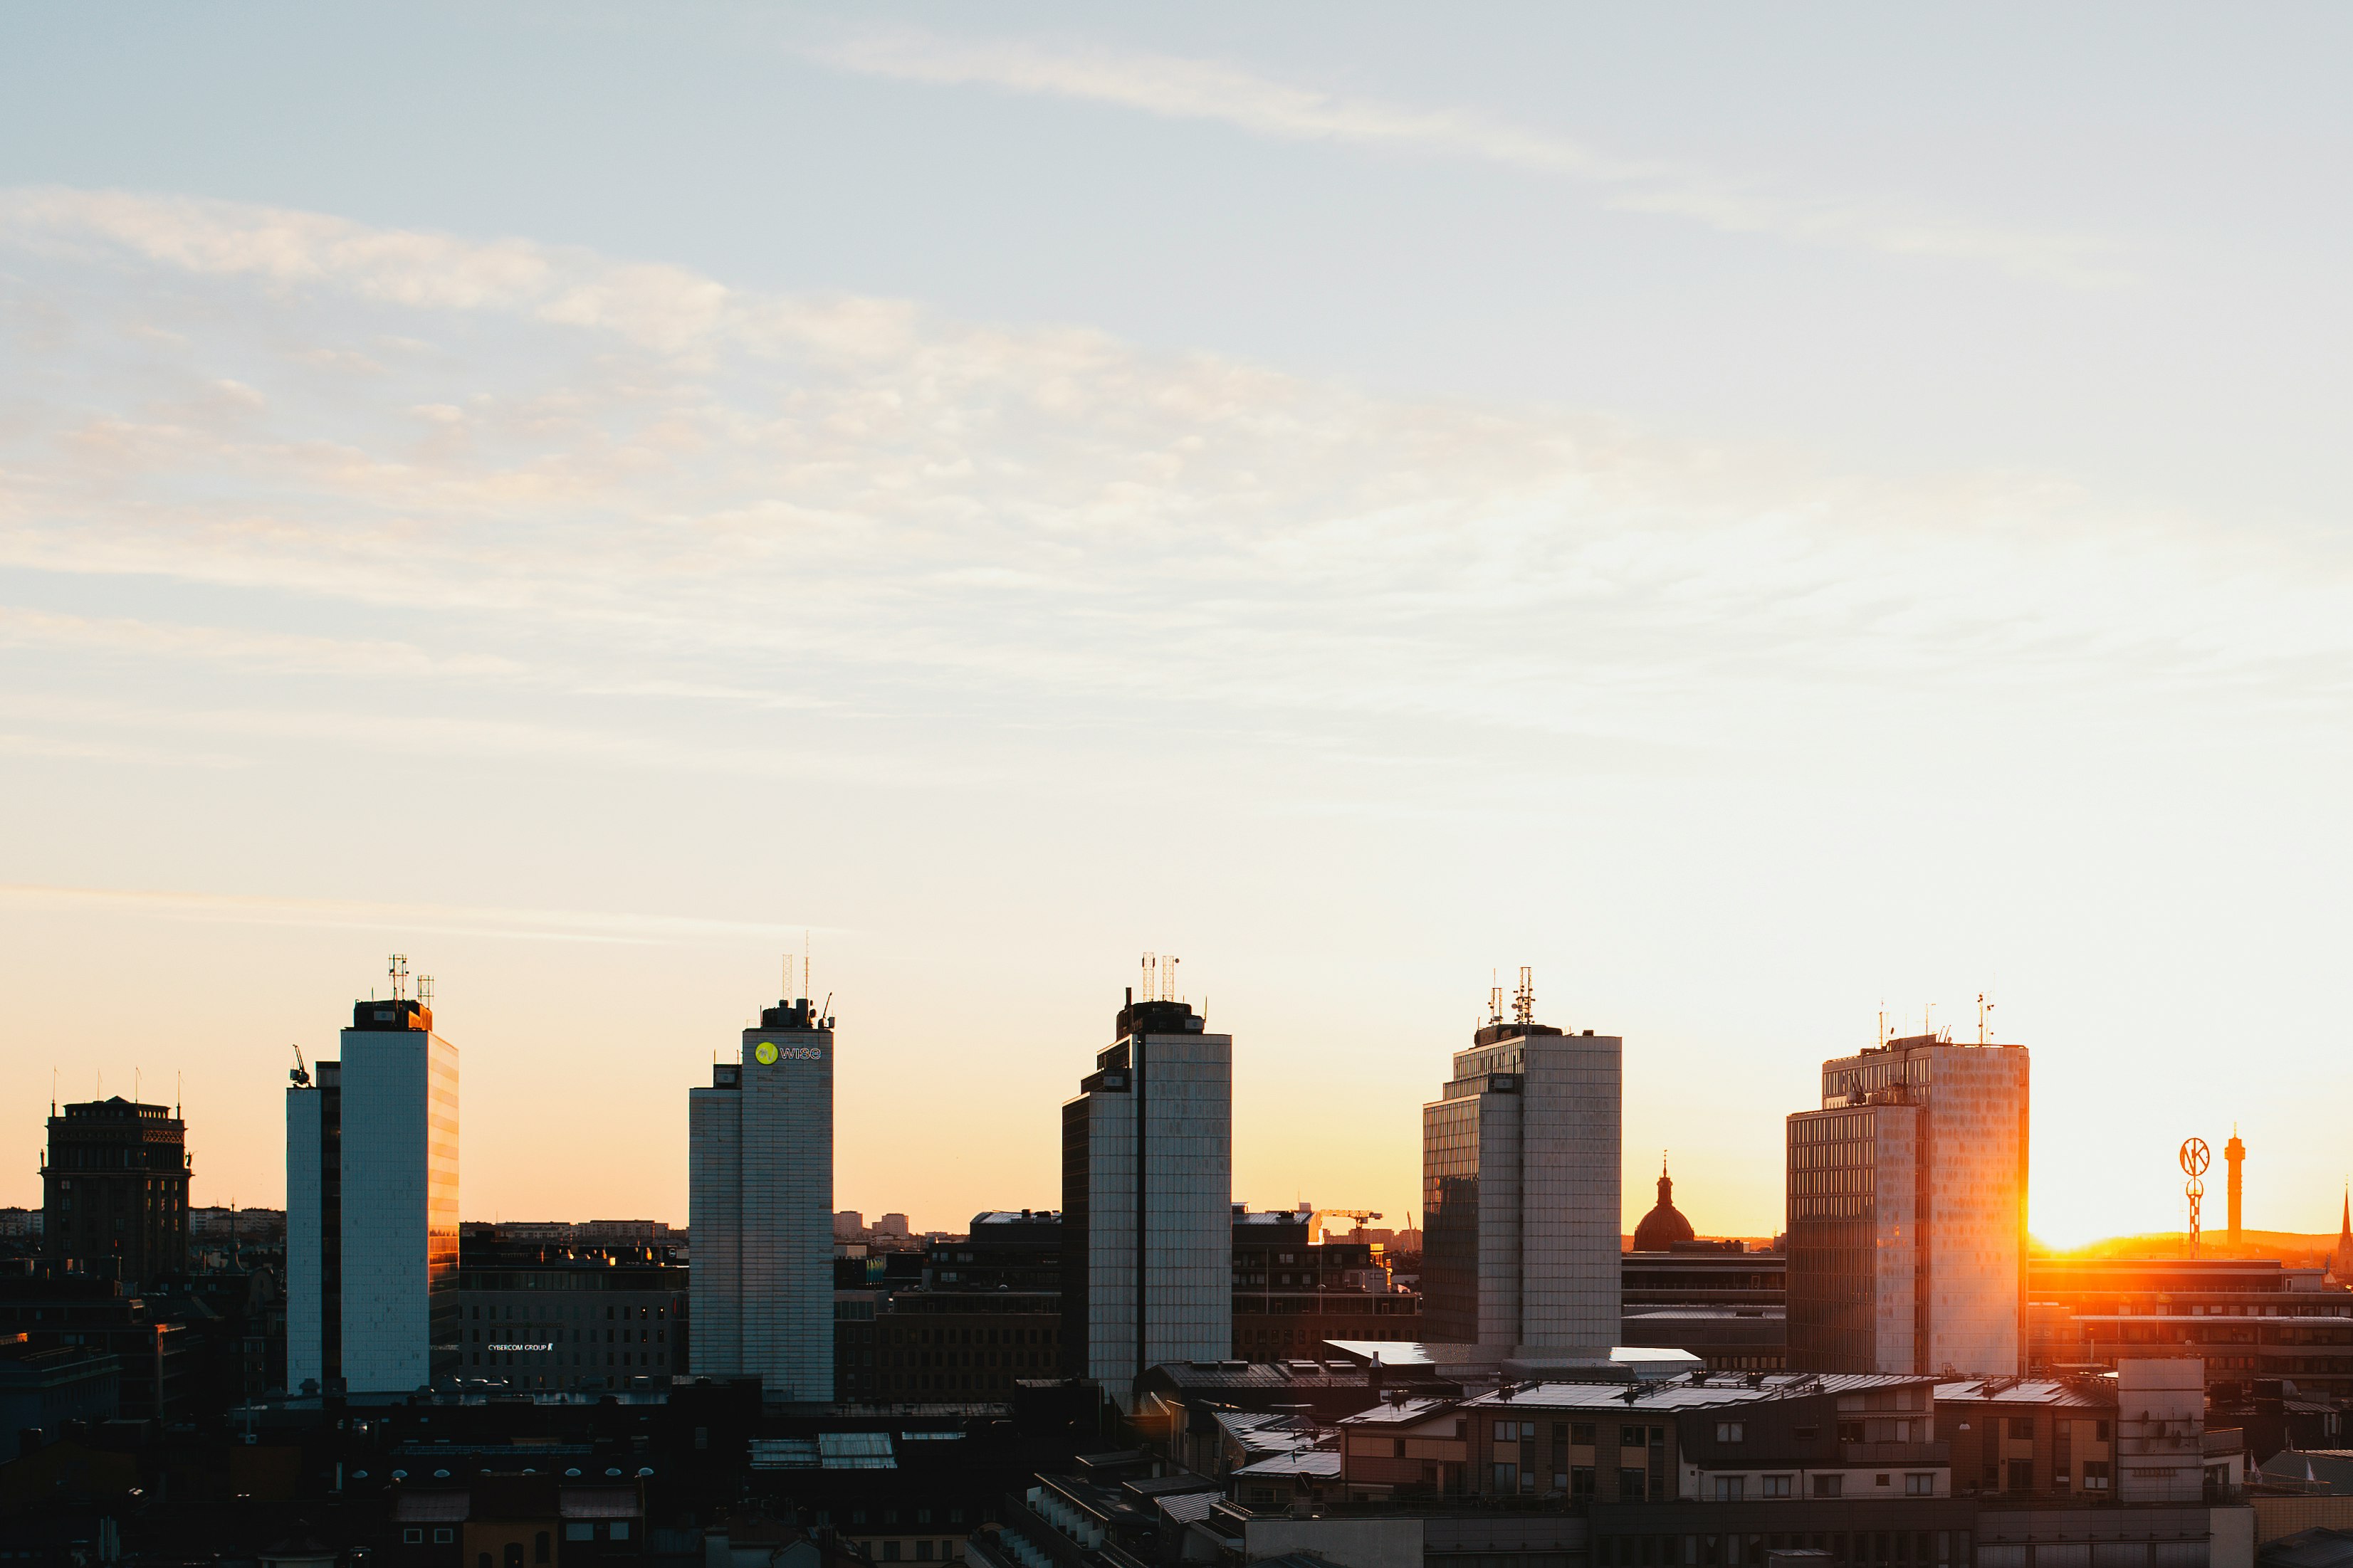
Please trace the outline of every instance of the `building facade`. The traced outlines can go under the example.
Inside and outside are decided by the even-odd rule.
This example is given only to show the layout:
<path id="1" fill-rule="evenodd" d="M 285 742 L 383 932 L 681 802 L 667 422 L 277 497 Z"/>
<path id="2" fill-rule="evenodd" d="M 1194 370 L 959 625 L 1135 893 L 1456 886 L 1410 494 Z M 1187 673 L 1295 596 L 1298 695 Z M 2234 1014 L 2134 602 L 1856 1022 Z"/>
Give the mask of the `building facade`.
<path id="1" fill-rule="evenodd" d="M 287 1090 L 287 1376 L 290 1392 L 407 1393 L 447 1379 L 458 1372 L 459 1058 L 456 1047 L 434 1034 L 431 1010 L 413 998 L 354 1003 L 353 1026 L 341 1033 L 340 1060 L 317 1063 L 316 1078 Z"/>
<path id="2" fill-rule="evenodd" d="M 1237 1208 L 1232 1219 L 1232 1356 L 1252 1362 L 1319 1356 L 1324 1342 L 1415 1342 L 1423 1337 L 1418 1294 L 1387 1288 L 1388 1273 L 1375 1261 L 1375 1243 L 1352 1238 L 1315 1240 L 1309 1210 L 1251 1213 Z"/>
<path id="3" fill-rule="evenodd" d="M 1525 994 L 1517 1021 L 1493 1023 L 1476 1032 L 1472 1047 L 1457 1053 L 1441 1100 L 1424 1105 L 1424 1248 L 1421 1271 L 1427 1336 L 1435 1341 L 1584 1355 L 1608 1354 L 1620 1330 L 1622 1040 L 1588 1031 L 1574 1036 L 1531 1021 Z"/>
<path id="4" fill-rule="evenodd" d="M 2029 1053 L 2020 1046 L 1958 1046 L 1941 1037 L 1919 1036 L 1823 1063 L 1820 1108 L 1789 1116 L 1787 1130 L 1788 1342 L 1790 1366 L 1808 1371 L 2018 1375 L 2026 1365 L 2026 1206 L 2029 1142 Z"/>
<path id="5" fill-rule="evenodd" d="M 43 1249 L 52 1263 L 71 1271 L 99 1274 L 138 1287 L 187 1267 L 189 1163 L 185 1146 L 185 1124 L 171 1108 L 114 1099 L 69 1105 L 48 1119 L 48 1153 L 41 1171 L 44 1183 Z"/>
<path id="6" fill-rule="evenodd" d="M 688 1268 L 670 1248 L 641 1246 L 554 1246 L 508 1239 L 501 1226 L 469 1226 L 461 1242 L 459 1378 L 524 1391 L 627 1391 L 640 1378 L 664 1388 L 689 1368 Z"/>
<path id="7" fill-rule="evenodd" d="M 1225 1358 L 1231 1346 L 1231 1037 L 1206 1032 L 1205 1019 L 1183 1001 L 1133 999 L 1117 1014 L 1114 1042 L 1097 1053 L 1096 1067 L 1063 1108 L 1063 1352 L 1068 1373 L 1095 1382 L 1124 1407 L 1137 1374 L 1165 1361 Z"/>
<path id="8" fill-rule="evenodd" d="M 834 1024 L 803 998 L 764 1009 L 759 1026 L 743 1031 L 740 1061 L 715 1065 L 711 1087 L 690 1090 L 690 1189 L 691 1371 L 712 1377 L 758 1377 L 771 1403 L 830 1403 L 834 1395 L 833 1131 Z"/>

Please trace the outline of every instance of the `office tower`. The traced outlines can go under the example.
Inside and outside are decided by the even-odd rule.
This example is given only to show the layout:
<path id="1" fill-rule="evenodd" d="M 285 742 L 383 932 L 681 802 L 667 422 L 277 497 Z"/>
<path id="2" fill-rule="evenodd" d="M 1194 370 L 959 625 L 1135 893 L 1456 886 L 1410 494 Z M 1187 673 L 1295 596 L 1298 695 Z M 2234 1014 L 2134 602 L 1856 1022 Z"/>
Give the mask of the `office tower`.
<path id="1" fill-rule="evenodd" d="M 290 1392 L 398 1393 L 415 1391 L 457 1374 L 459 1053 L 433 1032 L 432 1010 L 416 998 L 355 1002 L 352 1026 L 341 1033 L 340 1061 L 322 1061 L 287 1091 L 288 1385 Z"/>
<path id="2" fill-rule="evenodd" d="M 1116 1017 L 1114 1043 L 1097 1052 L 1095 1068 L 1063 1108 L 1063 1352 L 1068 1373 L 1095 1382 L 1125 1409 L 1137 1374 L 1166 1361 L 1226 1359 L 1231 1352 L 1231 1037 L 1206 1032 L 1205 1019 L 1181 1000 L 1135 1000 L 1132 990 Z"/>
<path id="3" fill-rule="evenodd" d="M 2024 1372 L 2025 1237 L 2029 1138 L 2029 1052 L 2018 1046 L 1964 1046 L 1925 1033 L 1822 1064 L 1820 1108 L 1788 1117 L 1787 1173 L 1788 1338 L 1790 1367 L 1799 1371 L 2016 1375 Z"/>
<path id="4" fill-rule="evenodd" d="M 1533 997 L 1525 969 L 1512 1021 L 1501 1019 L 1500 992 L 1492 1022 L 1475 1032 L 1472 1047 L 1455 1053 L 1441 1100 L 1424 1105 L 1424 1308 L 1430 1339 L 1512 1351 L 1607 1357 L 1620 1329 L 1621 1039 L 1588 1031 L 1573 1035 L 1533 1022 Z"/>
<path id="5" fill-rule="evenodd" d="M 53 1105 L 44 1179 L 43 1252 L 52 1260 L 72 1270 L 119 1279 L 138 1289 L 186 1267 L 189 1172 L 184 1124 L 174 1109 L 117 1098 L 65 1106 L 62 1116 Z"/>
<path id="6" fill-rule="evenodd" d="M 834 1397 L 832 1222 L 834 1019 L 817 1016 L 807 997 L 764 1009 L 759 1026 L 742 1031 L 740 1061 L 714 1065 L 712 1086 L 690 1090 L 690 1364 L 696 1375 L 758 1378 L 770 1403 L 830 1403 Z"/>

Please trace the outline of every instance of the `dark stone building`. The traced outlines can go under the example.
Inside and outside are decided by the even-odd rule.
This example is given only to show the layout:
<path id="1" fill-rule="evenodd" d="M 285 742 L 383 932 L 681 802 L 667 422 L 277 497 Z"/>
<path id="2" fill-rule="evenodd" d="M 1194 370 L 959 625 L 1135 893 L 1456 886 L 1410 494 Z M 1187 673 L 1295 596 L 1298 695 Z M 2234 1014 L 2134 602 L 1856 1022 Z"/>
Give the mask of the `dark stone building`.
<path id="1" fill-rule="evenodd" d="M 121 1280 L 135 1288 L 186 1268 L 189 1171 L 183 1121 L 169 1108 L 117 1098 L 69 1105 L 48 1121 L 48 1152 L 44 1166 L 44 1251 L 58 1268 Z"/>

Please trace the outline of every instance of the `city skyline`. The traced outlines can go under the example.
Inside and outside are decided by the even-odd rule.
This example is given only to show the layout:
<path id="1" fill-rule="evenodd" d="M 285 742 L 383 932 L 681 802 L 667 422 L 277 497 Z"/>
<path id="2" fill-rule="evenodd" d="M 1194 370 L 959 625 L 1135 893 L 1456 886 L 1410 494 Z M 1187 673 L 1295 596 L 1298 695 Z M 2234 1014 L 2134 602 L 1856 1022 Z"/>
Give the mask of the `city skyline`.
<path id="1" fill-rule="evenodd" d="M 1054 1202 L 1052 1104 L 1142 948 L 1182 953 L 1187 991 L 1235 1036 L 1235 1195 L 1414 1212 L 1427 1067 L 1474 1022 L 1493 970 L 1534 965 L 1543 1016 L 1625 1039 L 1627 1227 L 1669 1146 L 1691 1215 L 1711 1232 L 1775 1230 L 1781 1109 L 1805 1103 L 1811 1066 L 1929 1003 L 1967 1040 L 1982 991 L 2069 1135 L 2036 1143 L 2030 1224 L 2049 1242 L 2179 1228 L 2179 1142 L 2242 1133 L 2253 1226 L 2332 1232 L 2352 1070 L 2327 1029 L 2353 835 L 2341 809 L 2353 647 L 2342 360 L 2349 238 L 2325 201 L 2353 138 L 2331 68 L 2353 37 L 2345 17 L 1838 12 L 1836 49 L 1766 15 L 1672 20 L 1506 6 L 1493 27 L 1437 29 L 1377 8 L 1124 15 L 1044 5 L 990 12 L 352 15 L 147 10 L 121 27 L 36 9 L 0 30 L 0 1099 L 23 1107 L 181 1081 L 201 1201 L 280 1202 L 273 1091 L 397 947 L 431 971 L 468 1058 L 467 1216 L 685 1216 L 683 1130 L 661 1115 L 805 931 L 843 1017 L 839 1201 L 952 1227 L 980 1208 Z M 36 1201 L 39 1116 L 0 1125 L 0 1203 Z"/>
<path id="2" fill-rule="evenodd" d="M 1740 1204 L 1715 1201 L 1732 1196 L 1734 1187 L 1703 1193 L 1686 1187 L 1683 1207 L 1697 1211 L 1702 1235 L 1768 1238 L 1781 1232 L 1784 1197 L 1778 1187 L 1755 1181 L 1756 1173 L 1740 1171 L 1725 1152 L 1667 1143 L 1655 1145 L 1656 1153 L 1646 1152 L 1629 1131 L 1622 1157 L 1621 1230 L 1629 1237 L 1651 1205 L 1647 1196 L 1655 1185 L 1654 1165 L 1659 1155 L 1672 1151 L 1679 1170 L 1687 1163 L 1694 1169 L 1709 1172 L 1733 1171 L 1735 1184 L 1746 1199 Z M 853 1205 L 836 1185 L 836 1207 L 871 1214 L 902 1211 L 910 1214 L 914 1231 L 959 1229 L 972 1215 L 1029 1194 L 999 1191 L 1009 1183 L 984 1172 L 966 1171 L 961 1190 L 973 1195 L 969 1200 L 934 1199 L 934 1208 L 917 1210 L 889 1191 Z M 494 1199 L 487 1212 L 478 1212 L 470 1192 L 461 1218 L 470 1223 L 490 1219 L 582 1221 L 627 1217 L 659 1220 L 682 1227 L 687 1222 L 685 1138 L 681 1136 L 677 1152 L 680 1166 L 675 1181 L 659 1174 L 649 1184 L 654 1189 L 675 1184 L 679 1189 L 677 1213 L 653 1212 L 653 1206 L 625 1194 L 614 1200 L 620 1206 L 637 1203 L 626 1216 L 614 1205 L 572 1212 L 509 1205 Z M 1359 1192 L 1339 1190 L 1342 1183 L 1316 1178 L 1310 1184 L 1317 1190 L 1304 1190 L 1289 1200 L 1271 1193 L 1262 1200 L 1246 1192 L 1243 1179 L 1236 1177 L 1234 1202 L 1254 1209 L 1288 1209 L 1300 1201 L 1313 1201 L 1318 1207 L 1354 1203 L 1366 1195 Z M 2187 1214 L 2177 1214 L 2170 1227 L 2161 1221 L 2147 1226 L 2116 1226 L 2076 1233 L 2048 1234 L 2031 1219 L 2033 1185 L 2029 1178 L 2030 1235 L 2040 1245 L 2063 1248 L 2116 1237 L 2183 1230 Z M 1427 1155 L 1420 1146 L 1425 1134 L 1418 1120 L 1413 1129 L 1415 1167 L 1409 1202 L 1381 1211 L 1391 1226 L 1401 1226 L 1409 1216 L 1418 1227 L 1427 1217 L 1418 1206 L 1419 1194 L 1426 1182 L 1420 1163 Z M 659 1137 L 659 1126 L 629 1131 L 646 1121 L 639 1108 L 629 1108 L 625 1115 L 617 1110 L 611 1135 L 646 1142 Z M 1630 1088 L 1624 1098 L 1628 1128 L 1642 1125 L 1656 1131 L 1661 1115 L 1672 1113 L 1656 1103 L 1640 1105 Z M 582 1162 L 578 1166 L 562 1165 L 544 1173 L 548 1191 L 560 1192 L 578 1185 L 577 1176 L 589 1172 L 595 1162 Z M 2302 1226 L 2268 1223 L 2271 1217 L 2260 1213 L 2246 1226 L 2251 1230 L 2319 1235 L 2331 1234 L 2327 1224 Z M 2326 1210 L 2342 1202 L 2344 1187 L 2317 1195 L 2293 1194 L 2290 1201 L 2298 1206 Z M 1787 1178 L 1781 1167 L 1780 1120 L 1767 1110 L 1757 1119 L 1768 1126 L 1775 1140 L 1773 1178 L 1776 1183 Z M 1915 1015 L 1915 1026 L 1931 1026 L 1940 1034 L 1950 1028 L 1956 1044 L 1976 1044 L 1974 1036 L 1963 1036 L 1958 1026 L 1936 1023 L 1936 1009 Z M 281 1208 L 286 1201 L 282 1181 L 279 1188 L 238 1200 L 240 1207 Z M 218 1207 L 228 1204 L 230 1197 L 192 1186 L 191 1207 Z M 13 1200 L 0 1191 L 0 1206 L 12 1203 L 37 1209 L 41 1205 L 40 1177 L 36 1169 L 29 1201 Z M 1883 1011 L 1876 1016 L 1876 1028 L 1885 1031 L 1883 1039 L 1896 1039 L 1902 1027 L 1894 1015 Z M 871 1101 L 862 1107 L 842 1106 L 836 1112 L 838 1118 L 862 1110 L 865 1114 L 887 1113 L 892 1103 Z M 2224 1226 L 2219 1207 L 2211 1204 L 2205 1229 L 2210 1241 L 2216 1239 Z M 300 1046 L 303 1060 L 315 1066 L 323 1052 L 336 1044 L 331 1039 L 315 1047 Z M 1252 1153 L 1240 1132 L 1236 1133 L 1235 1162 L 1239 1170 Z M 515 1107 L 482 1106 L 474 1112 L 505 1120 L 514 1115 Z M 1474 1016 L 1450 1048 L 1459 1047 L 1473 1027 L 1488 1025 L 1489 1016 Z M 1721 1216 L 1760 1215 L 1762 1224 L 1717 1223 Z M 1285 1135 L 1293 1139 L 1303 1130 L 1295 1117 L 1284 1117 Z M 2119 1213 L 2112 1194 L 2105 1194 L 2096 1213 Z M 2167 1191 L 2179 1208 L 2181 1201 L 2178 1169 Z M 852 1147 L 837 1150 L 835 1179 L 839 1184 L 841 1159 L 855 1157 Z M 201 1140 L 202 1129 L 193 1113 L 188 1117 L 192 1139 Z M 2152 1133 L 2152 1142 L 2165 1142 L 2168 1162 L 2179 1153 L 2172 1142 Z M 1028 1113 L 1050 1123 L 1051 1112 L 1032 1106 Z M 2253 1162 L 2260 1175 L 2264 1160 L 2260 1145 L 2253 1152 Z M 1630 1047 L 1626 1055 L 1630 1081 L 1637 1052 Z M 1800 1075 L 1809 1099 L 1815 1072 Z M 2002 1043 L 2001 1037 L 1988 1025 L 1987 1043 Z M 1247 1065 L 1248 1045 L 1238 1055 L 1237 1068 Z M 787 953 L 783 961 L 789 971 L 800 961 Z M 265 1151 L 262 1165 L 276 1158 L 275 1151 Z M 79 1101 L 69 1093 L 61 1096 L 61 1103 Z M 282 1080 L 267 1086 L 273 1092 L 283 1088 Z M 1236 1125 L 1243 1125 L 1238 1099 Z M 1841 1047 L 1842 1056 L 1863 1047 Z M 1059 1198 L 1060 1184 L 1045 1198 Z M 1051 1205 L 1042 1199 L 1035 1206 L 1044 1208 Z M 1052 1176 L 1058 1184 L 1061 1177 L 1057 1170 Z M 94 1080 L 93 1093 L 103 1086 Z M 746 1021 L 747 1035 L 755 1026 Z M 786 988 L 798 988 L 797 978 Z M 2258 1193 L 2271 1184 L 2258 1184 Z M 46 1137 L 47 1121 L 39 1124 Z M 2233 1133 L 2244 1131 L 2234 1123 Z M 190 1142 L 192 1152 L 200 1142 Z"/>

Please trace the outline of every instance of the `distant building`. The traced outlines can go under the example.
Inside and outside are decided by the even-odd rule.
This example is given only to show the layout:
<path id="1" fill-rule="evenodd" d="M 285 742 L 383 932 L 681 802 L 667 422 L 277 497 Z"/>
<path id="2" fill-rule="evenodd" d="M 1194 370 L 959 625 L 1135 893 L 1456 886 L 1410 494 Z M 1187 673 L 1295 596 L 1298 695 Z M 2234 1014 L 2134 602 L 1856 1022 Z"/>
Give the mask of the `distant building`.
<path id="1" fill-rule="evenodd" d="M 69 1104 L 48 1119 L 48 1152 L 44 1167 L 43 1251 L 54 1263 L 68 1269 L 121 1279 L 135 1288 L 187 1266 L 189 1166 L 185 1146 L 185 1124 L 170 1107 L 112 1098 L 100 1101 Z"/>
<path id="2" fill-rule="evenodd" d="M 1924 1034 L 1822 1064 L 1820 1108 L 1788 1116 L 1786 1181 L 1789 1365 L 1803 1372 L 2016 1374 L 2024 1370 L 2028 1339 L 2025 1309 L 2029 1054 L 2020 1046 L 1962 1046 Z"/>
<path id="3" fill-rule="evenodd" d="M 839 1211 L 833 1215 L 832 1235 L 836 1240 L 856 1240 L 864 1235 L 865 1227 L 862 1214 L 858 1211 Z"/>
<path id="4" fill-rule="evenodd" d="M 1163 1361 L 1225 1358 L 1231 1344 L 1231 1039 L 1206 1030 L 1205 1020 L 1183 1001 L 1134 999 L 1133 992 L 1116 1016 L 1114 1042 L 1096 1054 L 1095 1068 L 1063 1109 L 1063 1351 L 1069 1373 L 1093 1381 L 1125 1407 L 1136 1375 Z"/>
<path id="5" fill-rule="evenodd" d="M 691 1371 L 700 1376 L 761 1378 L 765 1397 L 772 1402 L 829 1403 L 834 1397 L 834 1270 L 832 1228 L 834 1025 L 803 998 L 764 1009 L 760 1026 L 742 1031 L 740 1061 L 715 1065 L 712 1086 L 690 1090 L 690 1184 Z"/>
<path id="6" fill-rule="evenodd" d="M 1472 1047 L 1456 1053 L 1441 1100 L 1424 1105 L 1424 1250 L 1421 1274 L 1429 1339 L 1506 1349 L 1606 1356 L 1620 1331 L 1621 1039 L 1575 1034 L 1532 1022 L 1532 1003 L 1524 988 L 1516 1022 L 1495 1021 L 1477 1031 Z"/>
<path id="7" fill-rule="evenodd" d="M 1638 1225 L 1633 1235 L 1630 1250 L 1638 1252 L 1667 1251 L 1677 1243 L 1687 1243 L 1695 1239 L 1695 1233 L 1690 1222 L 1675 1206 L 1672 1200 L 1672 1182 L 1662 1157 L 1662 1172 L 1657 1183 L 1657 1202 Z"/>
<path id="8" fill-rule="evenodd" d="M 2331 1258 L 2330 1273 L 2339 1284 L 2353 1286 L 2353 1187 L 2348 1187 L 2341 1219 L 2340 1233 Z"/>
<path id="9" fill-rule="evenodd" d="M 904 1213 L 888 1213 L 880 1216 L 873 1228 L 877 1234 L 906 1237 L 911 1235 L 909 1217 Z"/>
<path id="10" fill-rule="evenodd" d="M 2116 1368 L 2126 1359 L 2169 1354 L 2198 1357 L 2218 1398 L 2273 1380 L 2287 1380 L 2307 1394 L 2353 1395 L 2353 1291 L 2329 1281 L 2317 1267 L 2289 1268 L 2278 1259 L 2209 1258 L 2037 1258 L 2029 1264 L 2031 1373 Z"/>
<path id="11" fill-rule="evenodd" d="M 506 1237 L 504 1226 L 470 1227 L 461 1250 L 459 1299 L 461 1316 L 460 1377 L 523 1391 L 603 1391 L 629 1389 L 636 1379 L 649 1379 L 663 1389 L 689 1368 L 688 1268 L 670 1249 L 642 1246 L 554 1246 Z"/>
<path id="12" fill-rule="evenodd" d="M 1373 1263 L 1373 1243 L 1350 1237 L 1313 1241 L 1310 1211 L 1250 1213 L 1237 1205 L 1232 1217 L 1232 1357 L 1257 1363 L 1320 1356 L 1324 1342 L 1417 1342 L 1424 1338 L 1418 1294 L 1386 1289 L 1386 1274 Z"/>
<path id="13" fill-rule="evenodd" d="M 341 1033 L 341 1060 L 316 1063 L 316 1079 L 287 1090 L 287 1376 L 291 1392 L 401 1393 L 426 1387 L 456 1373 L 458 1348 L 459 1057 L 456 1047 L 434 1034 L 432 1011 L 413 998 L 355 1002 L 352 1026 Z"/>

